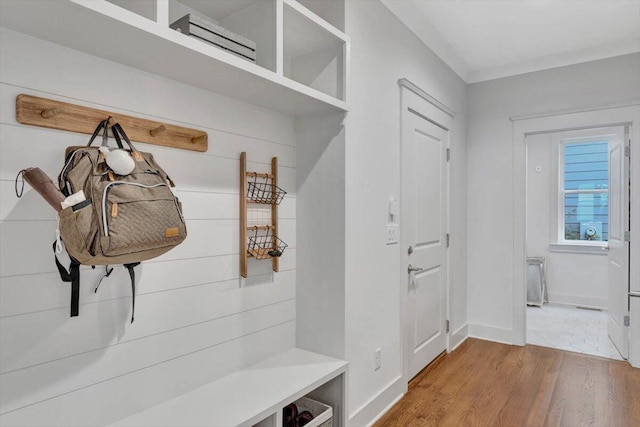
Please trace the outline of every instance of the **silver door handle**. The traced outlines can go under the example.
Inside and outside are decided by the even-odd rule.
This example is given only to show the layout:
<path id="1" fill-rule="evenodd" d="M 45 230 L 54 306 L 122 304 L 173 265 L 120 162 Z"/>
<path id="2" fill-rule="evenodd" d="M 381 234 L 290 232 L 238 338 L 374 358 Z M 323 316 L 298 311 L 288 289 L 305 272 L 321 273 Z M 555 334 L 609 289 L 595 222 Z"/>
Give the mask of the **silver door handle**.
<path id="1" fill-rule="evenodd" d="M 631 291 L 633 292 L 629 292 L 629 296 L 632 297 L 640 297 L 640 292 L 635 292 Z"/>
<path id="2" fill-rule="evenodd" d="M 601 246 L 601 249 L 604 251 L 608 251 L 609 249 L 609 245 L 607 244 L 608 245 Z"/>
<path id="3" fill-rule="evenodd" d="M 414 267 L 410 264 L 409 263 L 408 269 L 408 273 L 411 274 L 413 272 L 420 272 L 424 271 L 424 268 L 416 267 Z"/>

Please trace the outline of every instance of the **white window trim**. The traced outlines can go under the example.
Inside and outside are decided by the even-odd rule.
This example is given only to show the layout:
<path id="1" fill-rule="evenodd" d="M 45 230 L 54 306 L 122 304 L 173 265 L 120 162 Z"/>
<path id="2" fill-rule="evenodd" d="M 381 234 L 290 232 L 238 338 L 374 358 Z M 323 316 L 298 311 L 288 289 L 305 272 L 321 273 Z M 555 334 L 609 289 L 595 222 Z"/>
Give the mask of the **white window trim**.
<path id="1" fill-rule="evenodd" d="M 589 243 L 586 244 L 582 243 L 566 243 L 551 243 L 549 246 L 549 251 L 556 253 L 567 253 L 588 254 L 593 255 L 608 256 L 608 246 L 607 242 Z"/>
<path id="2" fill-rule="evenodd" d="M 598 255 L 607 255 L 608 241 L 588 241 L 568 240 L 564 239 L 564 195 L 568 193 L 583 193 L 590 192 L 596 194 L 608 193 L 610 191 L 601 189 L 591 190 L 564 190 L 564 146 L 567 144 L 585 142 L 605 138 L 609 140 L 621 136 L 620 132 L 624 130 L 618 126 L 609 128 L 585 129 L 553 135 L 553 148 L 556 155 L 552 156 L 553 162 L 552 166 L 555 172 L 556 182 L 552 184 L 552 213 L 555 207 L 556 215 L 551 219 L 550 238 L 551 243 L 549 247 L 549 252 L 575 253 Z"/>

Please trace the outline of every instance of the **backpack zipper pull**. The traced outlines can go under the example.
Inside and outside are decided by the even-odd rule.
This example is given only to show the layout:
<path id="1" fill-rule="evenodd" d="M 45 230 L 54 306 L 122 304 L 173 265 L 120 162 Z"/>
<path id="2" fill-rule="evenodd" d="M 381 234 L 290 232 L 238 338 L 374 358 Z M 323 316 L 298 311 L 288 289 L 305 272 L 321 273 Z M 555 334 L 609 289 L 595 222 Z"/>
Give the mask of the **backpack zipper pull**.
<path id="1" fill-rule="evenodd" d="M 59 223 L 59 216 L 60 215 L 56 214 L 56 222 L 55 237 L 56 235 L 55 249 L 56 253 L 62 253 L 62 246 L 60 234 Z"/>
<path id="2" fill-rule="evenodd" d="M 106 265 L 105 268 L 105 273 L 100 279 L 95 289 L 94 288 L 94 293 L 98 293 L 97 292 L 104 278 L 106 278 L 110 276 L 110 275 L 113 271 L 113 266 L 110 270 L 108 265 Z"/>

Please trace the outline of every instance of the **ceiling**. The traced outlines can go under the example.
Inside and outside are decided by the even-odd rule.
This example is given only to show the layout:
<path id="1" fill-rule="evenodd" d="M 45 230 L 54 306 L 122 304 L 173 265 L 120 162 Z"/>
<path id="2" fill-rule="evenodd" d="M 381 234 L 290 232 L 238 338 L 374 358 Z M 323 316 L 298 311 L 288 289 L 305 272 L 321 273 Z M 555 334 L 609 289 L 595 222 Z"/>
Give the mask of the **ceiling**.
<path id="1" fill-rule="evenodd" d="M 384 4 L 466 82 L 471 83 L 626 54 L 640 51 L 640 0 L 381 0 Z"/>

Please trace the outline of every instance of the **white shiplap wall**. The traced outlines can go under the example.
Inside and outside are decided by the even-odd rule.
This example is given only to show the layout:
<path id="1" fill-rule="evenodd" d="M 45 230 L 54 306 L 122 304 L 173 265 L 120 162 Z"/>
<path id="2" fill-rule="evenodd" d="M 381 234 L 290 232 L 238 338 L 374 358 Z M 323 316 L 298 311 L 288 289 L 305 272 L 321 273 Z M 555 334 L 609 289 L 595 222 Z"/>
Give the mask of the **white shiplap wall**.
<path id="1" fill-rule="evenodd" d="M 292 117 L 268 111 L 1 28 L 0 37 L 0 425 L 105 425 L 294 346 L 295 336 L 295 212 L 295 141 Z M 181 246 L 139 267 L 135 324 L 129 324 L 131 304 L 129 278 L 122 266 L 93 293 L 102 268 L 82 270 L 80 317 L 69 318 L 70 287 L 59 280 L 50 246 L 54 238 L 55 219 L 53 210 L 27 185 L 23 199 L 16 199 L 12 183 L 19 169 L 38 165 L 54 179 L 62 166 L 65 146 L 85 144 L 89 136 L 20 125 L 15 120 L 15 97 L 21 92 L 206 130 L 209 134 L 209 151 L 200 153 L 142 144 L 137 148 L 151 152 L 177 183 L 176 191 L 183 204 L 189 236 Z M 248 151 L 248 169 L 268 172 L 272 155 L 279 158 L 280 186 L 289 191 L 280 208 L 280 235 L 290 245 L 281 259 L 281 273 L 271 273 L 269 261 L 249 263 L 250 278 L 242 282 L 239 277 L 238 157 L 241 151 Z"/>

